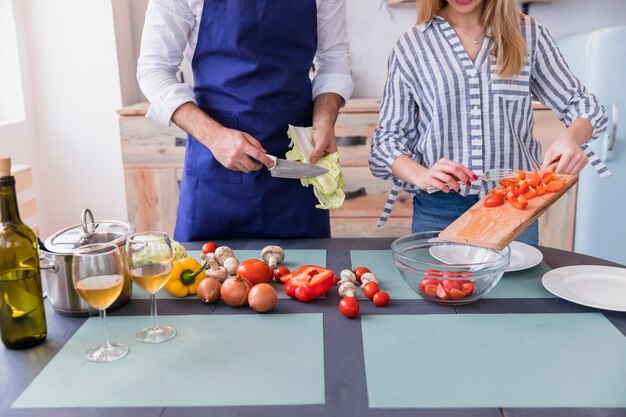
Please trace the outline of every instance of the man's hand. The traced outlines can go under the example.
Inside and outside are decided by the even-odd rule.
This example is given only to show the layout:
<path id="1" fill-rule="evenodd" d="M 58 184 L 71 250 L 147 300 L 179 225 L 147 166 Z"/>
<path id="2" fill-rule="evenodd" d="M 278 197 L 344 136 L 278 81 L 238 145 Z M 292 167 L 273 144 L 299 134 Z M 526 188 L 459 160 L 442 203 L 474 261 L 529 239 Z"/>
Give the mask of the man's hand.
<path id="1" fill-rule="evenodd" d="M 335 139 L 334 127 L 337 117 L 339 109 L 343 103 L 343 98 L 337 94 L 333 93 L 324 93 L 317 96 L 314 101 L 313 122 L 315 147 L 308 161 L 313 164 L 317 163 L 324 154 L 332 153 L 337 151 L 336 138 Z"/>
<path id="2" fill-rule="evenodd" d="M 225 167 L 230 170 L 248 172 L 261 169 L 262 166 L 273 167 L 273 161 L 267 157 L 266 152 L 259 141 L 247 133 L 232 129 L 226 128 L 203 112 L 195 103 L 189 102 L 179 106 L 172 116 L 172 121 L 182 129 L 193 136 L 210 149 L 216 159 Z"/>

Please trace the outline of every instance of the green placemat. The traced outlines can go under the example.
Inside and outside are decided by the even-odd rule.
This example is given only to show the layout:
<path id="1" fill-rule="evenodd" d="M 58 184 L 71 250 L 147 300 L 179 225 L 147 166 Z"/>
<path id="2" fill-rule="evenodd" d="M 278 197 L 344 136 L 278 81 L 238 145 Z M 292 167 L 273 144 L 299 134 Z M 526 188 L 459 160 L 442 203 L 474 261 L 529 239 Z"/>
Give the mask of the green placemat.
<path id="1" fill-rule="evenodd" d="M 484 298 L 557 298 L 544 288 L 541 280 L 544 274 L 552 269 L 542 261 L 539 265 L 525 270 L 513 272 L 506 272 L 498 283 Z"/>
<path id="2" fill-rule="evenodd" d="M 361 266 L 366 266 L 378 277 L 380 290 L 388 292 L 392 300 L 421 299 L 421 297 L 409 287 L 403 279 L 395 265 L 391 250 L 352 250 L 350 252 L 352 269 Z M 357 298 L 361 299 L 365 299 L 365 297 L 360 289 L 357 292 Z"/>
<path id="3" fill-rule="evenodd" d="M 406 284 L 394 263 L 391 250 L 353 250 L 351 254 L 351 262 L 352 268 L 362 265 L 370 268 L 380 281 L 381 290 L 389 292 L 391 299 L 422 299 Z M 541 277 L 551 269 L 543 262 L 535 267 L 521 271 L 505 273 L 497 285 L 485 298 L 555 298 L 555 296 L 546 290 L 541 283 Z M 365 298 L 359 289 L 357 298 Z"/>
<path id="4" fill-rule="evenodd" d="M 135 331 L 149 324 L 149 317 L 109 317 L 110 340 L 123 342 L 131 348 L 127 357 L 112 363 L 92 363 L 84 359 L 84 351 L 101 340 L 102 332 L 99 319 L 90 317 L 14 403 L 13 408 L 96 407 L 243 406 L 264 405 L 325 404 L 322 314 L 267 315 L 224 315 L 160 316 L 158 322 L 174 326 L 179 331 L 175 338 L 165 343 L 154 345 L 137 342 L 134 338 Z"/>
<path id="5" fill-rule="evenodd" d="M 285 261 L 280 265 L 284 265 L 291 270 L 303 265 L 311 265 L 326 266 L 326 250 L 311 249 L 303 250 L 295 250 L 291 249 L 286 251 Z M 236 257 L 241 261 L 252 258 L 260 259 L 260 250 L 235 250 Z M 132 299 L 149 299 L 149 294 L 133 284 Z M 157 299 L 182 299 L 173 296 L 163 289 L 157 293 Z M 279 298 L 288 298 L 281 285 L 277 284 L 272 280 L 272 285 L 277 290 Z M 188 250 L 188 256 L 196 258 L 200 263 L 200 251 L 196 250 Z M 183 298 L 197 300 L 197 297 L 194 295 Z"/>
<path id="6" fill-rule="evenodd" d="M 365 363 L 369 406 L 373 408 L 446 408 L 469 407 L 626 407 L 626 338 L 600 313 L 579 314 L 524 314 L 430 315 L 410 316 L 406 315 L 362 316 L 362 323 Z"/>

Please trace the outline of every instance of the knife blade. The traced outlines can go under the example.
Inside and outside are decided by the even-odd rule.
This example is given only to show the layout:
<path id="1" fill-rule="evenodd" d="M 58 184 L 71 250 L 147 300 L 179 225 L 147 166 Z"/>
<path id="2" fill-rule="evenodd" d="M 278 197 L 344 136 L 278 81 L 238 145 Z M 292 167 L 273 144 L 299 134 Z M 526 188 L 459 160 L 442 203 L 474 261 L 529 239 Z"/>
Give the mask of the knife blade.
<path id="1" fill-rule="evenodd" d="M 282 159 L 276 157 L 268 154 L 267 156 L 274 161 L 274 165 L 272 168 L 268 168 L 273 177 L 299 179 L 316 177 L 324 174 L 328 172 L 328 169 L 315 165 L 307 163 Z"/>

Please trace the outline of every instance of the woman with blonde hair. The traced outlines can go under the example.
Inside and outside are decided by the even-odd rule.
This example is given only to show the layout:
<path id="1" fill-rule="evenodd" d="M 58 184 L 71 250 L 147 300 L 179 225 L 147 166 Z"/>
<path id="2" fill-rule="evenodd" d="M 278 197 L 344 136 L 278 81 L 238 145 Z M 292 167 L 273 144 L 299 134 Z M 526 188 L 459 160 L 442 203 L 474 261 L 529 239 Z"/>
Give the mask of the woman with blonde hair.
<path id="1" fill-rule="evenodd" d="M 494 182 L 477 181 L 482 173 L 492 168 L 510 168 L 516 170 L 531 170 L 533 165 L 544 168 L 557 159 L 556 173 L 577 174 L 591 158 L 594 168 L 602 175 L 609 174 L 606 168 L 585 144 L 607 128 L 606 114 L 596 97 L 588 93 L 572 73 L 545 27 L 535 20 L 518 12 L 516 0 L 419 0 L 417 23 L 398 40 L 391 54 L 378 127 L 372 143 L 370 169 L 375 176 L 393 181 L 394 185 L 379 224 L 385 223 L 399 190 L 403 188 L 414 195 L 413 232 L 443 229 L 494 187 Z M 531 95 L 555 111 L 568 127 L 541 157 L 541 146 L 532 135 L 533 119 Z M 537 245 L 538 232 L 536 222 L 517 239 Z M 434 187 L 444 192 L 426 193 L 427 187 Z"/>

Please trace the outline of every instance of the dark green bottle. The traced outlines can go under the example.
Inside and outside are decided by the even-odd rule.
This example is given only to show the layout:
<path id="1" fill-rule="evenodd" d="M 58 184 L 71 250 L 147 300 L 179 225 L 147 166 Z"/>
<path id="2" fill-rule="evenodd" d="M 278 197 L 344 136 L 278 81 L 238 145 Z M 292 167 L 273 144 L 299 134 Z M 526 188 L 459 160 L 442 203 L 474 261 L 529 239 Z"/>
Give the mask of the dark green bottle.
<path id="1" fill-rule="evenodd" d="M 7 348 L 18 349 L 30 347 L 41 343 L 45 340 L 47 333 L 36 236 L 32 230 L 21 221 L 18 209 L 14 176 L 10 175 L 11 158 L 0 158 L 0 332 L 2 341 Z"/>

